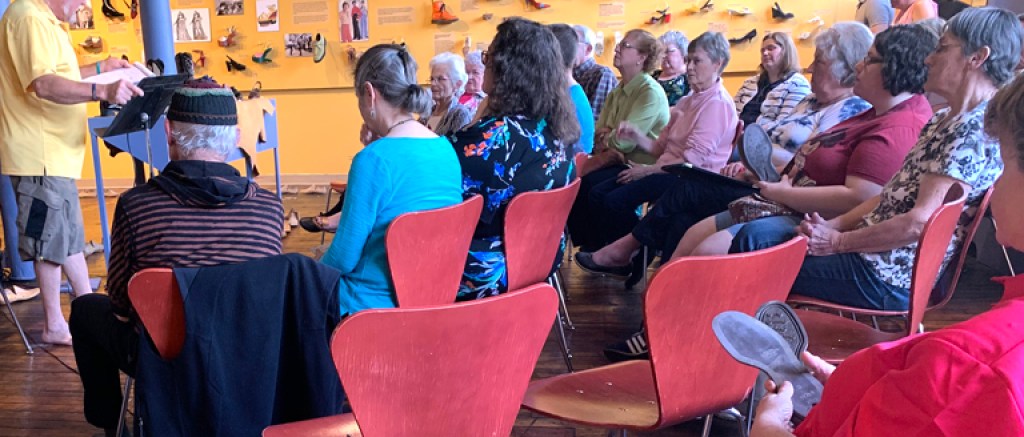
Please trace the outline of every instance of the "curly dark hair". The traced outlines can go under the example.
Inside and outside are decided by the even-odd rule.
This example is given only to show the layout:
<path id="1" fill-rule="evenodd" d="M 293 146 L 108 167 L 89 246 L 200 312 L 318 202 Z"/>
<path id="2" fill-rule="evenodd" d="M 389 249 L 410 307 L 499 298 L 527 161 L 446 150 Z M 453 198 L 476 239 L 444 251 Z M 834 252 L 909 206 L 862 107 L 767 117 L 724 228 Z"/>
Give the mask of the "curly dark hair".
<path id="1" fill-rule="evenodd" d="M 874 46 L 882 60 L 882 78 L 883 88 L 895 96 L 905 92 L 920 94 L 924 92 L 923 87 L 928 75 L 928 68 L 924 63 L 925 59 L 936 49 L 938 42 L 937 36 L 923 27 L 916 25 L 901 25 L 892 27 L 878 34 L 875 38 Z"/>
<path id="2" fill-rule="evenodd" d="M 536 120 L 546 120 L 554 135 L 564 145 L 576 143 L 580 136 L 580 127 L 573 110 L 574 106 L 569 95 L 565 70 L 559 45 L 554 35 L 547 26 L 523 18 L 510 18 L 498 25 L 496 34 L 487 53 L 487 74 L 492 75 L 493 89 L 488 96 L 487 110 L 490 116 L 523 116 Z"/>

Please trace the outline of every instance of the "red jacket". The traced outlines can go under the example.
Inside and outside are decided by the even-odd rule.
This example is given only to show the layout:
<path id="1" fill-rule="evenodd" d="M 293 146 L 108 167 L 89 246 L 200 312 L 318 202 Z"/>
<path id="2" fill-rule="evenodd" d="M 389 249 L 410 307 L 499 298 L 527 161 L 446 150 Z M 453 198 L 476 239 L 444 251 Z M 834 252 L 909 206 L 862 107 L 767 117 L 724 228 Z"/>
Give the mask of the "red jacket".
<path id="1" fill-rule="evenodd" d="M 927 436 L 1024 436 L 1024 274 L 1011 278 L 1003 278 L 1004 299 L 992 309 L 969 320 L 937 331 L 875 346 L 856 353 L 839 366 L 828 381 L 822 400 L 794 432 L 799 437 L 895 436 L 904 437 Z"/>

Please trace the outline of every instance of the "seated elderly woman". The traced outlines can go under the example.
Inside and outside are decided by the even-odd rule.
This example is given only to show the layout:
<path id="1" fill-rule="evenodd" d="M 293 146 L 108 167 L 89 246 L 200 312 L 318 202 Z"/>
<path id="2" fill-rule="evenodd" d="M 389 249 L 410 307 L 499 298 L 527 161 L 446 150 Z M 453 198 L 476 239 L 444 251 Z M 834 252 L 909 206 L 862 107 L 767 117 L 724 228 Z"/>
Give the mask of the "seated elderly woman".
<path id="1" fill-rule="evenodd" d="M 690 87 L 687 81 L 687 52 L 689 45 L 688 39 L 683 32 L 673 30 L 665 33 L 658 38 L 664 49 L 664 53 L 661 63 L 661 70 L 655 75 L 656 79 L 665 91 L 669 105 L 673 106 L 684 96 L 690 93 Z"/>
<path id="2" fill-rule="evenodd" d="M 484 67 L 481 57 L 482 53 L 479 49 L 466 53 L 464 61 L 464 65 L 467 76 L 464 93 L 458 98 L 458 103 L 468 108 L 471 112 L 475 114 L 481 101 L 487 96 L 481 89 L 484 73 Z"/>
<path id="3" fill-rule="evenodd" d="M 748 226 L 755 228 L 796 227 L 802 213 L 817 212 L 829 218 L 840 215 L 881 192 L 883 186 L 903 164 L 903 158 L 917 140 L 921 126 L 931 114 L 930 105 L 919 106 L 921 87 L 927 75 L 927 65 L 916 72 L 917 84 L 905 93 L 896 93 L 902 75 L 913 70 L 903 70 L 894 75 L 886 74 L 895 70 L 896 63 L 889 63 L 896 57 L 921 60 L 934 46 L 935 36 L 922 26 L 913 25 L 897 27 L 879 34 L 872 49 L 861 63 L 854 91 L 873 104 L 874 110 L 848 120 L 809 141 L 799 151 L 778 182 L 757 181 L 758 193 L 730 203 L 728 209 L 698 223 L 687 231 L 672 257 L 721 254 L 727 253 L 735 235 Z M 813 164 L 806 161 L 811 156 L 835 163 L 837 156 L 845 168 L 844 173 L 823 173 Z M 886 149 L 884 138 L 893 138 L 894 134 L 900 139 L 898 149 Z M 913 121 L 910 125 L 896 121 L 902 114 L 910 116 Z M 757 235 L 751 229 L 748 235 Z M 866 127 L 868 131 L 857 131 Z"/>
<path id="4" fill-rule="evenodd" d="M 972 435 L 1024 436 L 1024 424 L 1020 412 L 1024 408 L 1023 385 L 1019 365 L 1024 359 L 1024 332 L 1019 327 L 1020 316 L 1024 311 L 1024 277 L 1004 278 L 1004 299 L 993 308 L 967 321 L 940 330 L 874 346 L 852 355 L 837 368 L 805 353 L 804 360 L 810 370 L 825 385 L 821 400 L 795 430 L 791 425 L 793 385 L 786 381 L 779 388 L 768 382 L 769 394 L 761 400 L 751 433 L 751 437 L 886 435 L 934 435 L 961 436 Z M 996 237 L 1000 243 L 1024 251 L 1024 198 L 1019 191 L 1024 182 L 1024 83 L 1023 77 L 1000 91 L 989 104 L 985 118 L 986 128 L 999 142 L 1006 169 L 994 186 L 991 208 L 993 216 L 1000 224 Z M 1007 31 L 1005 27 L 979 29 L 985 32 Z"/>
<path id="5" fill-rule="evenodd" d="M 794 234 L 793 224 L 799 224 L 799 232 L 809 237 L 809 253 L 793 287 L 793 292 L 855 307 L 890 310 L 907 310 L 916 241 L 926 221 L 942 203 L 944 194 L 952 184 L 960 184 L 969 195 L 957 229 L 947 249 L 944 265 L 962 244 L 968 223 L 979 213 L 976 206 L 1003 169 L 997 142 L 982 131 L 982 123 L 989 100 L 997 89 L 1013 77 L 1013 68 L 1020 59 L 1021 40 L 1004 37 L 1019 25 L 1011 14 L 1001 8 L 966 9 L 950 20 L 936 50 L 926 61 L 930 69 L 925 88 L 945 98 L 951 106 L 935 114 L 926 126 L 898 172 L 877 195 L 844 214 L 827 221 L 813 209 L 802 209 L 809 213 L 802 222 L 798 218 L 786 217 L 786 224 L 769 223 L 745 228 L 732 243 L 732 251 L 742 252 L 770 246 Z"/>
<path id="6" fill-rule="evenodd" d="M 784 171 L 781 182 L 758 182 L 761 195 L 772 196 L 775 188 L 785 187 L 786 202 L 778 204 L 781 208 L 810 208 L 802 211 L 821 210 L 835 216 L 852 208 L 881 191 L 883 185 L 899 168 L 932 112 L 921 93 L 927 70 L 923 61 L 936 44 L 935 36 L 916 26 L 903 26 L 884 31 L 878 35 L 867 56 L 858 65 L 853 91 L 872 104 L 873 108 L 837 124 L 823 133 L 815 135 L 805 144 Z M 682 180 L 666 193 L 633 231 L 632 235 L 592 254 L 579 253 L 576 260 L 587 270 L 610 273 L 631 271 L 630 266 L 646 267 L 646 260 L 631 261 L 634 252 L 644 244 L 663 249 L 663 257 L 682 250 L 691 250 L 695 234 L 707 236 L 720 229 L 730 236 L 742 225 L 734 225 L 746 216 L 732 217 L 728 204 L 749 199 L 759 191 L 749 186 L 729 186 L 721 182 L 693 177 Z M 830 63 L 815 63 L 814 76 L 831 75 Z M 608 349 L 627 357 L 639 351 L 624 345 Z M 709 206 L 727 210 L 702 221 L 698 214 L 710 215 Z M 865 27 L 854 25 L 858 31 L 850 33 L 870 40 L 870 34 Z M 687 234 L 677 249 L 674 236 Z M 827 56 L 827 51 L 818 51 L 816 56 Z"/>
<path id="7" fill-rule="evenodd" d="M 449 52 L 445 52 L 435 56 L 430 62 L 430 87 L 434 104 L 429 116 L 421 120 L 425 125 L 439 135 L 444 136 L 461 129 L 472 121 L 474 112 L 467 107 L 459 103 L 459 98 L 463 93 L 467 79 L 463 61 L 459 56 Z"/>
<path id="8" fill-rule="evenodd" d="M 783 119 L 768 135 L 778 143 L 772 149 L 789 149 L 791 143 L 802 143 L 856 114 L 856 109 L 865 109 L 870 106 L 860 97 L 853 96 L 856 77 L 855 67 L 868 52 L 874 37 L 866 27 L 858 23 L 838 23 L 816 37 L 815 61 L 812 65 L 814 96 L 800 105 L 801 111 Z M 684 232 L 700 220 L 726 208 L 730 202 L 756 192 L 749 185 L 724 183 L 695 175 L 681 178 L 662 197 L 631 234 L 592 254 L 581 252 L 576 258 L 585 269 L 606 273 L 627 274 L 634 253 L 644 244 L 667 255 L 673 252 Z M 880 86 L 867 94 L 885 109 L 894 107 L 901 102 L 900 109 L 880 118 L 877 123 L 867 125 L 863 132 L 870 134 L 872 127 L 882 130 L 887 119 L 901 119 L 897 125 L 883 131 L 901 134 L 902 138 L 891 136 L 881 143 L 906 151 L 912 145 L 920 128 L 930 114 L 924 108 L 917 108 L 915 117 L 913 91 L 919 91 L 924 79 L 923 59 L 928 52 L 922 50 L 914 59 L 904 58 L 896 65 L 902 74 L 889 73 L 889 80 L 898 84 L 894 94 L 883 90 Z M 802 160 L 802 165 L 822 174 L 843 173 L 838 161 L 827 159 L 829 153 L 815 153 Z M 731 169 L 737 166 L 730 165 L 728 174 L 743 181 L 750 173 L 739 173 Z M 850 144 L 857 145 L 861 136 L 852 134 Z M 874 138 L 879 138 L 868 135 L 863 140 Z"/>
<path id="9" fill-rule="evenodd" d="M 647 139 L 656 139 L 670 118 L 667 96 L 650 74 L 661 59 L 662 45 L 647 31 L 635 29 L 628 32 L 615 49 L 613 64 L 622 75 L 622 80 L 608 96 L 600 113 L 595 132 L 594 154 L 580 170 L 582 178 L 579 192 L 569 217 L 568 226 L 573 237 L 573 243 L 588 247 L 601 247 L 605 242 L 601 241 L 601 223 L 590 216 L 590 191 L 603 182 L 614 182 L 641 170 L 633 170 L 632 165 L 649 165 L 655 163 L 658 158 L 636 144 L 632 136 L 618 137 L 617 132 L 622 122 L 628 122 Z"/>
<path id="10" fill-rule="evenodd" d="M 635 209 L 644 203 L 654 201 L 679 179 L 663 170 L 663 166 L 685 162 L 716 173 L 725 165 L 731 153 L 738 119 L 729 94 L 722 83 L 721 75 L 729 61 L 729 44 L 721 33 L 709 32 L 701 35 L 690 43 L 687 74 L 692 91 L 672 108 L 670 122 L 653 141 L 629 121 L 623 121 L 615 132 L 617 140 L 635 143 L 637 148 L 658 157 L 653 165 L 636 165 L 620 173 L 615 180 L 609 179 L 594 185 L 589 193 L 590 211 L 586 214 L 592 225 L 587 237 L 592 242 L 610 242 L 628 234 L 638 221 Z"/>
<path id="11" fill-rule="evenodd" d="M 792 39 L 788 33 L 778 32 L 768 32 L 763 39 L 761 50 L 761 62 L 758 74 L 747 79 L 737 93 L 734 100 L 739 115 L 745 126 L 757 123 L 767 130 L 771 129 L 778 120 L 785 117 L 793 111 L 798 103 L 811 91 L 809 83 L 800 72 L 800 64 L 797 51 Z"/>
<path id="12" fill-rule="evenodd" d="M 348 185 L 337 234 L 320 262 L 342 271 L 342 276 L 339 286 L 341 314 L 351 314 L 365 309 L 395 307 L 397 303 L 391 281 L 384 238 L 389 224 L 395 218 L 404 213 L 450 206 L 461 201 L 461 180 L 458 160 L 449 143 L 417 122 L 414 114 L 427 112 L 429 97 L 426 91 L 417 85 L 415 61 L 404 47 L 397 45 L 379 45 L 371 48 L 359 59 L 355 71 L 355 90 L 360 114 L 364 122 L 360 139 L 366 146 L 354 156 L 349 173 Z"/>
<path id="13" fill-rule="evenodd" d="M 471 246 L 457 300 L 469 300 L 491 296 L 507 291 L 507 275 L 503 242 L 504 215 L 508 204 L 515 195 L 530 191 L 549 190 L 567 185 L 574 177 L 573 162 L 567 146 L 578 141 L 579 131 L 568 90 L 559 44 L 548 27 L 532 21 L 519 18 L 511 18 L 498 25 L 496 34 L 483 58 L 486 70 L 482 89 L 489 95 L 480 120 L 448 137 L 461 162 L 464 196 L 482 195 L 486 200 Z"/>

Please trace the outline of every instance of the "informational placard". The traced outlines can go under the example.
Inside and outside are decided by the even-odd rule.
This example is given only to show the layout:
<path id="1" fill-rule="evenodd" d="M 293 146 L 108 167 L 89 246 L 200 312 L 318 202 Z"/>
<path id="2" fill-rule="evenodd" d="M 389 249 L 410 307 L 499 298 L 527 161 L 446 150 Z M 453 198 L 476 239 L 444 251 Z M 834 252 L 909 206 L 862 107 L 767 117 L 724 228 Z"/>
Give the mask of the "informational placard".
<path id="1" fill-rule="evenodd" d="M 295 0 L 292 4 L 292 23 L 296 25 L 323 24 L 329 21 L 329 9 L 327 0 Z"/>
<path id="2" fill-rule="evenodd" d="M 625 16 L 625 4 L 620 2 L 615 2 L 611 3 L 605 3 L 599 4 L 598 9 L 598 17 L 618 17 Z"/>
<path id="3" fill-rule="evenodd" d="M 414 11 L 413 7 L 398 7 L 394 8 L 377 8 L 377 23 L 380 25 L 395 25 L 410 24 L 414 22 Z"/>
<path id="4" fill-rule="evenodd" d="M 436 33 L 434 36 L 434 55 L 446 52 L 450 52 L 454 50 L 455 44 L 455 36 L 451 33 Z"/>

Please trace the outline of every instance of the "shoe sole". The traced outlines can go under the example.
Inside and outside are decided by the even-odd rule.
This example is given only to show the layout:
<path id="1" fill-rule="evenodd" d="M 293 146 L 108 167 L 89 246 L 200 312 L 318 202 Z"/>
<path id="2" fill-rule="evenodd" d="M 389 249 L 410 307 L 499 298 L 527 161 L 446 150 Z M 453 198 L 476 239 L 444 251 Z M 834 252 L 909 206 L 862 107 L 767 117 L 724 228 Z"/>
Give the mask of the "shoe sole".
<path id="1" fill-rule="evenodd" d="M 712 324 L 713 330 L 724 349 L 735 359 L 741 363 L 754 367 L 766 373 L 777 385 L 789 380 L 794 386 L 793 405 L 795 422 L 802 420 L 814 405 L 820 401 L 823 387 L 821 383 L 811 374 L 792 351 L 791 347 L 783 337 L 766 325 L 746 314 L 734 311 L 727 311 L 715 317 Z"/>
<path id="2" fill-rule="evenodd" d="M 790 346 L 794 353 L 798 357 L 807 350 L 808 344 L 808 335 L 805 328 L 799 318 L 789 305 L 783 302 L 777 301 L 770 301 L 760 307 L 754 316 L 757 320 L 771 328 L 783 337 Z"/>
<path id="3" fill-rule="evenodd" d="M 766 132 L 760 126 L 754 125 L 746 127 L 743 132 L 743 137 L 738 151 L 741 159 L 745 166 L 754 172 L 761 181 L 770 182 L 778 182 L 781 178 L 771 161 L 771 141 Z M 767 153 L 754 151 L 754 147 L 764 147 L 765 144 L 769 149 Z"/>

